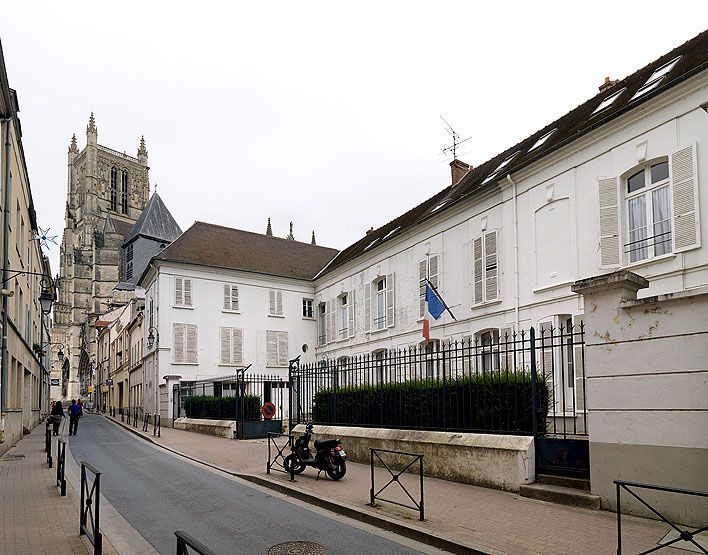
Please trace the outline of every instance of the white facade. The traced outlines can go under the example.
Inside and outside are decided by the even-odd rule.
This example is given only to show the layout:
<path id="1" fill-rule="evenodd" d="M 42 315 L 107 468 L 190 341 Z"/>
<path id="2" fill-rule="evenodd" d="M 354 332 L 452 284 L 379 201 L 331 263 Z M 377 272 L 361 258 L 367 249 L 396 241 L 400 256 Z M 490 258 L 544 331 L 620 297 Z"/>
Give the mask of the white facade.
<path id="1" fill-rule="evenodd" d="M 303 300 L 312 301 L 314 297 L 314 285 L 310 281 L 277 277 L 232 270 L 225 270 L 171 263 L 160 261 L 144 281 L 146 288 L 146 303 L 143 327 L 145 351 L 144 366 L 146 377 L 144 396 L 144 410 L 153 413 L 159 409 L 163 418 L 172 418 L 172 384 L 234 374 L 237 370 L 250 365 L 249 372 L 288 379 L 288 360 L 300 355 L 303 361 L 310 360 L 315 347 L 316 319 L 304 313 Z M 155 338 L 151 349 L 148 338 L 151 329 Z"/>
<path id="2" fill-rule="evenodd" d="M 708 210 L 708 76 L 705 71 L 507 177 L 502 171 L 495 179 L 498 184 L 410 229 L 382 241 L 358 257 L 315 278 L 315 298 L 321 320 L 318 354 L 331 359 L 417 344 L 423 339 L 420 303 L 420 279 L 427 276 L 435 284 L 458 321 L 446 313 L 431 325 L 431 339 L 455 339 L 474 337 L 487 329 L 520 330 L 548 322 L 558 324 L 578 321 L 583 313 L 582 299 L 569 289 L 574 280 L 625 267 L 644 276 L 651 284 L 643 297 L 708 286 L 708 250 L 705 246 L 706 226 L 700 226 L 700 212 Z M 662 245 L 638 249 L 630 258 L 628 243 L 660 234 Z M 354 299 L 353 331 L 347 329 L 353 319 L 340 310 L 342 294 Z M 629 193 L 629 178 L 645 170 L 645 187 Z M 637 205 L 642 202 L 647 223 L 644 237 L 637 230 Z M 387 280 L 386 311 L 381 310 L 380 279 Z M 383 317 L 385 323 L 377 325 L 376 317 Z M 653 165 L 656 181 L 650 183 Z M 631 200 L 643 195 L 644 201 Z M 337 332 L 347 328 L 346 336 Z"/>

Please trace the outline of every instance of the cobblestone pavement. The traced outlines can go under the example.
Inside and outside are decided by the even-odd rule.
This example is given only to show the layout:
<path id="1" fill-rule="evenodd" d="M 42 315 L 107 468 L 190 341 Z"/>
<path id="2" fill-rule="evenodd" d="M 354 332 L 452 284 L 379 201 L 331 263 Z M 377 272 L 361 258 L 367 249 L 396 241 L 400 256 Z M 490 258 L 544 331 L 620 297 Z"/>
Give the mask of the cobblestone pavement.
<path id="1" fill-rule="evenodd" d="M 288 475 L 277 472 L 266 474 L 267 440 L 232 440 L 163 427 L 159 439 L 151 431 L 144 433 L 139 426 L 130 430 L 166 448 L 237 474 L 248 474 L 325 499 L 355 508 L 360 512 L 387 516 L 408 525 L 495 552 L 514 554 L 616 554 L 616 514 L 605 511 L 596 511 L 559 505 L 520 497 L 515 494 L 427 477 L 424 482 L 426 522 L 420 523 L 416 512 L 385 503 L 376 508 L 369 507 L 370 469 L 368 464 L 347 463 L 347 475 L 338 483 L 323 477 L 316 481 L 316 471 L 308 469 L 291 484 Z M 623 516 L 623 553 L 637 553 L 654 547 L 669 531 L 669 526 L 653 520 Z M 418 495 L 418 477 L 407 474 L 401 479 L 414 498 Z M 405 501 L 402 493 L 396 494 L 396 483 L 386 490 L 386 497 L 395 501 Z M 390 477 L 384 469 L 376 468 L 377 488 L 385 484 Z M 666 548 L 661 553 L 687 554 L 685 550 Z"/>
<path id="2" fill-rule="evenodd" d="M 45 450 L 45 426 L 43 422 L 0 457 L 0 552 L 4 555 L 44 555 L 93 553 L 93 548 L 88 541 L 79 537 L 79 515 L 80 495 L 67 482 L 67 495 L 61 498 L 55 485 L 56 466 L 49 470 Z M 104 535 L 103 541 L 104 553 L 109 555 L 117 553 Z M 52 445 L 56 463 L 56 437 L 52 437 Z"/>

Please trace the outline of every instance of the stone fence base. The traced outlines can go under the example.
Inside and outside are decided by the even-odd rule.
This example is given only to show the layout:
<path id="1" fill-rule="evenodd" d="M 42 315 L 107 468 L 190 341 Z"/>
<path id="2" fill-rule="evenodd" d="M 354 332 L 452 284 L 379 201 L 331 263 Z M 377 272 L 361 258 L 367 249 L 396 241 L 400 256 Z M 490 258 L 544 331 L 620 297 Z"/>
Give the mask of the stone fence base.
<path id="1" fill-rule="evenodd" d="M 236 430 L 237 423 L 232 420 L 193 419 L 184 417 L 176 419 L 173 427 L 177 429 L 189 431 L 231 439 L 234 439 Z"/>

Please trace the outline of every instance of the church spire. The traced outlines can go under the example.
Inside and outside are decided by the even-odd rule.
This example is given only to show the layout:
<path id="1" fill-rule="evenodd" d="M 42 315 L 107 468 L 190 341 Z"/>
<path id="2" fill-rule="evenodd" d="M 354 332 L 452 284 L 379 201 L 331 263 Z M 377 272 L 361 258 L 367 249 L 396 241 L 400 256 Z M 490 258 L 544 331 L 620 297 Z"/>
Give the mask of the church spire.
<path id="1" fill-rule="evenodd" d="M 271 219 L 269 216 L 267 223 L 266 237 L 267 236 L 271 236 L 272 238 L 273 234 L 271 224 Z"/>
<path id="2" fill-rule="evenodd" d="M 146 146 L 144 136 L 141 136 L 141 138 L 140 143 L 138 151 L 138 156 L 139 156 L 143 155 L 147 157 L 148 153 L 146 149 Z"/>
<path id="3" fill-rule="evenodd" d="M 290 229 L 289 233 L 286 237 L 287 240 L 295 240 L 293 233 L 293 223 L 291 220 L 290 225 Z"/>
<path id="4" fill-rule="evenodd" d="M 69 153 L 76 154 L 78 154 L 78 151 L 77 140 L 74 132 L 72 136 L 71 142 L 69 148 Z"/>
<path id="5" fill-rule="evenodd" d="M 93 112 L 91 112 L 89 122 L 87 126 L 87 134 L 89 133 L 93 133 L 97 134 L 97 129 L 95 125 L 95 121 Z"/>
<path id="6" fill-rule="evenodd" d="M 315 233 L 313 229 L 311 239 L 311 243 L 312 245 L 316 245 Z"/>

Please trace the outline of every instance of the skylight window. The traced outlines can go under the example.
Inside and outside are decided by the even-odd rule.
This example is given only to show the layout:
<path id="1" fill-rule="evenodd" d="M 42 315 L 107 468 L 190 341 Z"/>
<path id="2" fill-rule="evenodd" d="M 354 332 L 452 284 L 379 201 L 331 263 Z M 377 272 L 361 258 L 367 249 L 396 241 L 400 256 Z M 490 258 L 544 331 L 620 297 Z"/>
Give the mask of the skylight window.
<path id="1" fill-rule="evenodd" d="M 429 211 L 432 213 L 436 212 L 448 203 L 450 199 L 446 199 L 440 202 L 433 208 Z"/>
<path id="2" fill-rule="evenodd" d="M 372 241 L 365 247 L 364 251 L 367 251 L 373 247 L 380 241 L 381 241 L 381 238 L 377 238 Z"/>
<path id="3" fill-rule="evenodd" d="M 481 184 L 484 184 L 490 181 L 496 177 L 501 171 L 504 168 L 516 157 L 519 152 L 519 150 L 505 159 Z"/>
<path id="4" fill-rule="evenodd" d="M 621 94 L 625 92 L 626 88 L 622 88 L 622 89 L 604 99 L 596 108 L 591 115 L 598 113 L 613 104 Z"/>
<path id="5" fill-rule="evenodd" d="M 536 142 L 529 150 L 530 151 L 531 151 L 543 145 L 551 136 L 558 129 L 556 128 L 547 133 L 540 137 Z"/>
<path id="6" fill-rule="evenodd" d="M 639 97 L 658 87 L 661 82 L 663 81 L 665 76 L 671 71 L 681 58 L 681 56 L 679 56 L 654 71 L 647 81 L 634 95 L 631 100 Z"/>
<path id="7" fill-rule="evenodd" d="M 401 229 L 401 226 L 399 226 L 394 229 L 386 234 L 383 238 L 382 241 L 385 241 L 396 233 Z"/>

